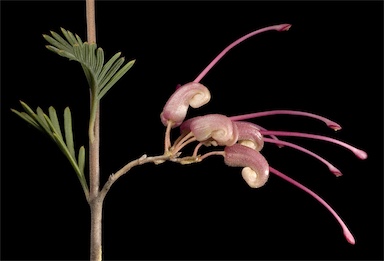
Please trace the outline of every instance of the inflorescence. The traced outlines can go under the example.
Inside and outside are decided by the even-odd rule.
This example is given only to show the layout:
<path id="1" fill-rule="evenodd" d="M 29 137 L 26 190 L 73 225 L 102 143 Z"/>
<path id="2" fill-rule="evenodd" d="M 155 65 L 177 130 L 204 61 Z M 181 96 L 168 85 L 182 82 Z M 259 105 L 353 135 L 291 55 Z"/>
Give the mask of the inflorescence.
<path id="1" fill-rule="evenodd" d="M 324 200 L 311 190 L 269 165 L 266 159 L 261 153 L 265 143 L 272 143 L 281 147 L 286 146 L 303 152 L 324 163 L 335 176 L 342 176 L 341 171 L 325 159 L 313 152 L 296 144 L 279 139 L 278 136 L 291 136 L 322 140 L 340 145 L 351 151 L 360 159 L 367 159 L 367 154 L 363 151 L 341 141 L 325 136 L 296 132 L 267 130 L 261 126 L 244 120 L 279 114 L 295 115 L 313 118 L 322 121 L 330 128 L 334 130 L 341 130 L 340 125 L 328 119 L 318 115 L 302 111 L 284 110 L 267 111 L 229 117 L 221 114 L 211 114 L 185 119 L 189 107 L 198 108 L 208 103 L 211 98 L 209 89 L 200 83 L 202 79 L 215 64 L 233 47 L 247 39 L 262 32 L 274 30 L 279 32 L 289 30 L 291 24 L 281 24 L 263 28 L 252 32 L 236 40 L 222 51 L 201 73 L 194 81 L 178 86 L 166 103 L 160 116 L 162 122 L 166 128 L 164 147 L 164 154 L 169 156 L 171 161 L 187 164 L 200 162 L 209 156 L 218 155 L 223 156 L 226 165 L 234 167 L 242 167 L 242 177 L 251 188 L 259 188 L 267 182 L 270 172 L 278 176 L 308 193 L 329 210 L 341 226 L 345 237 L 349 243 L 355 244 L 355 240 L 352 234 L 339 216 Z M 181 151 L 185 146 L 194 142 L 198 143 L 190 156 L 181 157 Z M 201 155 L 198 150 L 203 146 L 208 147 L 223 147 L 223 150 L 214 150 Z M 176 140 L 171 143 L 171 130 L 177 127 L 180 129 L 180 134 Z"/>

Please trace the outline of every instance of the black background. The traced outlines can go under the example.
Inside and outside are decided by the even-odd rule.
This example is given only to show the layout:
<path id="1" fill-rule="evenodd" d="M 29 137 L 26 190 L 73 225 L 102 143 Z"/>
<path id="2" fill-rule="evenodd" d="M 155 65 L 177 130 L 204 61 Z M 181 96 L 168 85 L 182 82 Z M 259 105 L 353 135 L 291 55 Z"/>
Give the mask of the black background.
<path id="1" fill-rule="evenodd" d="M 162 2 L 98 1 L 96 5 L 97 41 L 109 58 L 120 50 L 128 60 L 136 59 L 135 65 L 102 100 L 101 141 L 101 168 L 103 185 L 109 174 L 143 154 L 158 155 L 162 153 L 164 128 L 159 119 L 160 112 L 177 84 L 192 81 L 221 50 L 238 38 L 256 29 L 279 23 L 292 23 L 292 27 L 287 33 L 269 32 L 253 37 L 230 51 L 201 82 L 211 90 L 212 102 L 197 110 L 189 110 L 189 116 L 220 112 L 229 116 L 272 109 L 291 109 L 307 111 L 329 117 L 342 125 L 342 131 L 334 132 L 318 121 L 297 116 L 273 116 L 253 121 L 269 129 L 299 131 L 326 135 L 345 141 L 366 151 L 370 157 L 364 161 L 359 160 L 349 151 L 336 145 L 314 140 L 286 138 L 320 154 L 339 167 L 345 176 L 336 179 L 321 163 L 300 152 L 267 144 L 262 152 L 271 165 L 312 189 L 332 205 L 351 229 L 358 243 L 353 247 L 346 242 L 337 223 L 326 209 L 304 192 L 273 175 L 265 186 L 259 189 L 250 189 L 241 178 L 240 169 L 225 166 L 221 157 L 212 157 L 197 165 L 183 166 L 168 162 L 157 166 L 150 164 L 135 168 L 115 183 L 106 198 L 103 231 L 105 259 L 342 259 L 366 260 L 383 259 L 383 2 L 379 1 L 221 2 Z M 69 164 L 53 142 L 10 112 L 10 108 L 21 110 L 20 99 L 34 108 L 40 106 L 45 112 L 52 104 L 60 114 L 69 105 L 74 119 L 76 146 L 87 145 L 88 93 L 86 81 L 79 65 L 46 50 L 42 35 L 65 28 L 86 39 L 85 5 L 83 1 L 56 2 L 52 1 L 35 2 L 1 1 L 1 210 L 1 259 L 87 259 L 89 255 L 89 209 L 78 181 Z"/>

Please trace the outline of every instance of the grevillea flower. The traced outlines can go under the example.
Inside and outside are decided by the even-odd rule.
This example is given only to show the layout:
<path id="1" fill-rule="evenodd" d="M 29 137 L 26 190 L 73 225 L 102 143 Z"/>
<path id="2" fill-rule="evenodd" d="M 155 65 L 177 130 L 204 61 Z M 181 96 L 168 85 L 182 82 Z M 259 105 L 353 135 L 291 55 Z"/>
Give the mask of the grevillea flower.
<path id="1" fill-rule="evenodd" d="M 238 143 L 249 147 L 258 151 L 261 151 L 264 145 L 264 142 L 263 137 L 260 131 L 260 127 L 257 126 L 257 125 L 250 122 L 238 121 L 234 121 L 235 125 L 237 126 L 239 135 L 238 139 Z"/>
<path id="2" fill-rule="evenodd" d="M 242 176 L 249 186 L 253 188 L 258 188 L 262 186 L 267 182 L 269 175 L 269 166 L 266 160 L 262 155 L 262 154 L 254 149 L 248 147 L 240 144 L 234 144 L 233 146 L 229 146 L 225 147 L 224 152 L 224 159 L 225 163 L 229 166 L 238 167 L 244 167 L 242 171 Z"/>
<path id="3" fill-rule="evenodd" d="M 186 116 L 189 105 L 194 108 L 198 108 L 209 102 L 210 98 L 211 98 L 209 90 L 203 85 L 195 82 L 191 82 L 186 84 L 182 86 L 177 86 L 176 90 L 169 99 L 164 107 L 160 117 L 163 124 L 166 126 L 169 124 L 173 127 L 177 127 L 182 123 Z"/>
<path id="4" fill-rule="evenodd" d="M 238 141 L 238 129 L 236 124 L 229 118 L 223 115 L 217 114 L 208 114 L 210 115 L 201 116 L 193 118 L 186 123 L 181 126 L 181 130 L 185 131 L 189 129 L 197 140 L 207 146 L 211 145 L 216 146 L 220 145 L 223 146 L 230 146 L 234 144 Z"/>
<path id="5" fill-rule="evenodd" d="M 193 82 L 178 87 L 174 93 L 167 102 L 161 114 L 161 121 L 166 126 L 165 143 L 165 155 L 170 155 L 170 160 L 184 164 L 199 162 L 212 155 L 223 155 L 225 164 L 232 167 L 242 167 L 242 177 L 250 187 L 255 188 L 263 186 L 267 182 L 270 172 L 301 189 L 313 197 L 325 207 L 336 219 L 341 226 L 345 237 L 349 243 L 355 244 L 355 239 L 345 224 L 335 211 L 320 197 L 308 188 L 269 165 L 267 161 L 261 152 L 266 143 L 276 144 L 280 147 L 286 146 L 298 150 L 315 158 L 321 162 L 337 177 L 342 175 L 341 171 L 324 158 L 309 150 L 293 143 L 277 138 L 288 136 L 322 140 L 339 145 L 351 151 L 360 159 L 367 159 L 367 154 L 363 151 L 339 140 L 324 136 L 306 133 L 285 131 L 274 131 L 244 120 L 281 114 L 307 117 L 322 121 L 330 128 L 336 131 L 342 129 L 339 124 L 324 117 L 308 112 L 288 110 L 275 110 L 228 117 L 220 114 L 211 114 L 192 118 L 185 120 L 189 106 L 196 108 L 206 104 L 210 99 L 210 94 L 207 88 L 199 83 L 212 67 L 233 47 L 250 37 L 269 30 L 286 31 L 292 26 L 289 24 L 281 24 L 260 29 L 252 32 L 238 39 L 228 46 L 203 70 Z M 194 142 L 198 142 L 191 156 L 180 157 L 182 148 Z M 201 155 L 199 151 L 201 145 L 218 147 L 223 146 L 223 150 L 214 150 Z M 180 126 L 180 135 L 171 145 L 170 134 L 171 129 Z"/>

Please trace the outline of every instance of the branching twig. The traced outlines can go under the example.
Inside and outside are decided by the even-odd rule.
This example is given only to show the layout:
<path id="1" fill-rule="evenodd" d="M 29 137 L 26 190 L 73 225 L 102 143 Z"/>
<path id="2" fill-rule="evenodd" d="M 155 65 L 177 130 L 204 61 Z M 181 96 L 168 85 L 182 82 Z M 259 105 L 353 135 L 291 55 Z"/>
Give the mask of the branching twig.
<path id="1" fill-rule="evenodd" d="M 166 161 L 166 160 L 170 159 L 171 155 L 164 155 L 149 157 L 145 154 L 143 156 L 126 164 L 126 165 L 114 174 L 111 175 L 100 192 L 99 197 L 103 199 L 105 198 L 106 194 L 114 183 L 117 180 L 122 176 L 128 172 L 131 168 L 148 163 L 153 163 L 157 164 L 157 163 Z"/>

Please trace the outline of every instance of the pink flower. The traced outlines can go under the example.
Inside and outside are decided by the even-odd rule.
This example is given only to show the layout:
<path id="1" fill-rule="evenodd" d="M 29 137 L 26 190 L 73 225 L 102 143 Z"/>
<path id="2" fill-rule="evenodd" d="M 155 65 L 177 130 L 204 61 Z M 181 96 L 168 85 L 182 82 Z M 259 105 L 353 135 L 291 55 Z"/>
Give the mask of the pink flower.
<path id="1" fill-rule="evenodd" d="M 239 121 L 234 121 L 234 122 L 238 129 L 239 134 L 238 143 L 243 144 L 241 145 L 247 146 L 258 151 L 261 151 L 264 145 L 264 142 L 263 137 L 260 131 L 262 127 L 260 127 L 255 124 L 249 122 Z"/>
<path id="2" fill-rule="evenodd" d="M 182 123 L 186 116 L 189 106 L 194 108 L 198 108 L 209 102 L 210 98 L 211 98 L 209 90 L 200 83 L 192 82 L 186 84 L 182 86 L 177 86 L 176 90 L 169 99 L 165 105 L 163 110 L 160 116 L 162 122 L 166 127 L 169 123 L 173 127 L 177 127 Z"/>
<path id="3" fill-rule="evenodd" d="M 322 163 L 337 177 L 342 175 L 341 171 L 324 158 L 309 150 L 293 143 L 282 140 L 277 137 L 288 136 L 321 140 L 341 146 L 351 151 L 360 159 L 367 159 L 367 153 L 342 141 L 325 136 L 298 132 L 268 130 L 256 124 L 244 121 L 261 117 L 283 114 L 307 117 L 322 121 L 330 128 L 336 131 L 342 129 L 339 124 L 324 117 L 308 112 L 289 110 L 273 110 L 229 117 L 218 114 L 211 114 L 184 120 L 189 106 L 196 108 L 205 104 L 211 99 L 208 89 L 198 82 L 202 79 L 215 64 L 221 58 L 233 47 L 252 36 L 269 30 L 284 31 L 288 30 L 291 25 L 287 24 L 281 24 L 264 28 L 250 33 L 237 40 L 224 49 L 198 76 L 193 82 L 179 87 L 170 98 L 166 104 L 161 115 L 162 123 L 167 127 L 165 137 L 165 154 L 170 155 L 171 160 L 184 164 L 199 162 L 212 155 L 220 155 L 224 157 L 225 164 L 232 167 L 242 167 L 242 177 L 250 187 L 255 188 L 263 186 L 267 182 L 270 172 L 301 189 L 313 197 L 325 207 L 335 218 L 342 228 L 345 237 L 349 243 L 355 244 L 355 239 L 346 225 L 334 210 L 320 197 L 308 188 L 279 171 L 270 166 L 261 152 L 266 143 L 276 144 L 280 147 L 286 146 L 298 150 L 315 158 Z M 179 157 L 182 149 L 193 142 L 198 142 L 191 156 Z M 223 150 L 214 150 L 201 155 L 197 153 L 202 145 L 208 146 L 212 145 L 216 147 L 224 146 Z M 180 126 L 180 135 L 171 146 L 170 138 L 171 128 Z"/>
<path id="4" fill-rule="evenodd" d="M 190 130 L 198 142 L 199 141 L 207 146 L 211 145 L 216 146 L 220 145 L 223 146 L 230 146 L 234 144 L 238 141 L 238 129 L 236 124 L 229 118 L 223 115 L 217 114 L 208 114 L 210 115 L 201 116 L 193 118 L 183 124 L 180 128 L 184 131 Z"/>
<path id="5" fill-rule="evenodd" d="M 256 150 L 243 145 L 237 144 L 232 145 L 234 146 L 226 146 L 224 152 L 225 152 L 224 157 L 225 164 L 229 166 L 236 167 L 244 167 L 242 171 L 242 176 L 249 186 L 253 188 L 258 188 L 262 186 L 267 182 L 269 175 L 269 166 L 265 158 Z"/>

